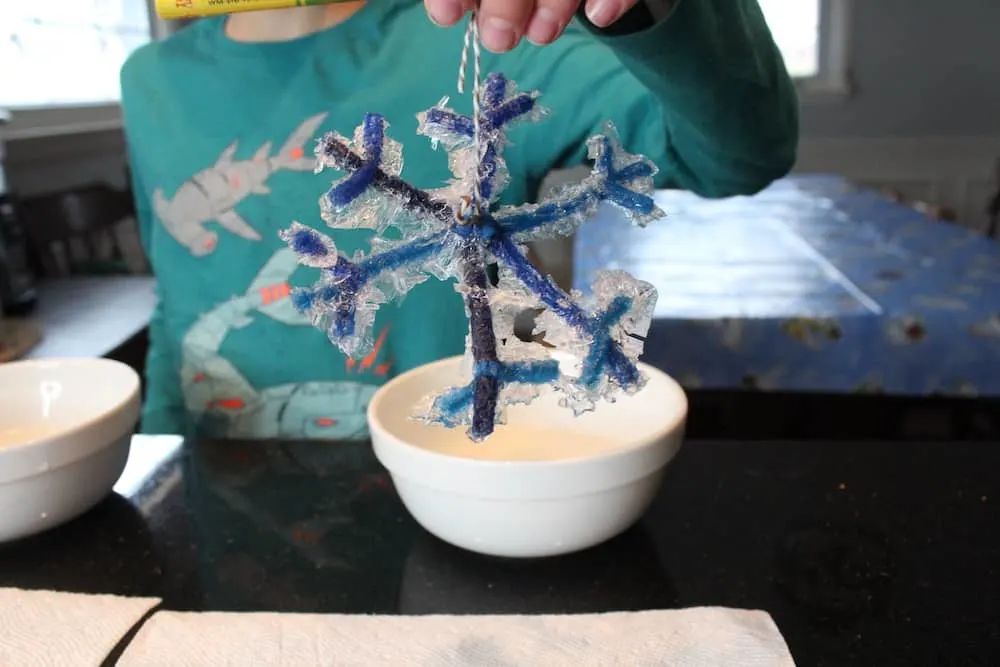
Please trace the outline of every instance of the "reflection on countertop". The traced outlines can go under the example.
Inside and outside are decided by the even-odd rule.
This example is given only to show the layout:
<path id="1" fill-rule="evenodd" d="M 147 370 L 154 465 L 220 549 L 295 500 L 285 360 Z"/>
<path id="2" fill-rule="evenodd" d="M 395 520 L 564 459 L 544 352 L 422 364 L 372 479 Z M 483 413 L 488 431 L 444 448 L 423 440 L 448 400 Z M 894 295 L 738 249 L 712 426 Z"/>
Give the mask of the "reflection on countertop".
<path id="1" fill-rule="evenodd" d="M 687 442 L 669 468 L 662 492 L 640 524 L 616 539 L 582 554 L 536 561 L 498 560 L 460 551 L 429 536 L 406 513 L 367 443 L 277 442 L 186 442 L 178 438 L 136 437 L 131 461 L 113 496 L 85 516 L 49 533 L 0 548 L 0 586 L 159 596 L 168 609 L 419 614 L 566 613 L 716 605 L 767 610 L 777 622 L 799 665 L 989 665 L 1000 655 L 1000 543 L 995 471 L 1000 467 L 1000 443 Z"/>

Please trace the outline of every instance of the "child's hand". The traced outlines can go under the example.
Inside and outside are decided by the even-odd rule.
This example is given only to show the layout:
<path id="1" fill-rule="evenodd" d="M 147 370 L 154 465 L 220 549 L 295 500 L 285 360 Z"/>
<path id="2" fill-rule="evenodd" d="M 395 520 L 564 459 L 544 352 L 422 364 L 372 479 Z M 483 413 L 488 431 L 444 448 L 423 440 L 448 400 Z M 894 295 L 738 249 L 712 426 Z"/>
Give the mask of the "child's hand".
<path id="1" fill-rule="evenodd" d="M 504 52 L 514 48 L 523 37 L 538 45 L 549 44 L 559 37 L 581 4 L 581 0 L 481 0 L 479 10 L 479 23 L 481 40 L 488 49 L 495 52 Z M 609 26 L 623 16 L 639 0 L 586 0 L 586 13 L 592 23 L 601 28 Z M 425 6 L 430 17 L 437 25 L 454 26 L 474 5 L 475 0 L 424 0 Z"/>

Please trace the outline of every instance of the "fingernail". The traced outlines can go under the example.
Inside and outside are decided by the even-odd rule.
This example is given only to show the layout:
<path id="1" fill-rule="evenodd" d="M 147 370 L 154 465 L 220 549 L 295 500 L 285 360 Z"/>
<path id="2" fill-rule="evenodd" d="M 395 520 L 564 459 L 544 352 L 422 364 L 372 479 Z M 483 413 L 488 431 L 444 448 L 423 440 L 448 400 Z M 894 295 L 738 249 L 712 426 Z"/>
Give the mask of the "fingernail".
<path id="1" fill-rule="evenodd" d="M 510 50 L 516 42 L 517 37 L 513 25 L 509 22 L 498 17 L 488 17 L 481 27 L 481 39 L 488 49 L 495 52 L 502 52 Z"/>
<path id="2" fill-rule="evenodd" d="M 527 32 L 527 38 L 533 43 L 537 45 L 543 45 L 552 42 L 558 35 L 562 27 L 555 14 L 549 9 L 545 7 L 540 7 L 535 13 L 529 24 Z"/>
<path id="3" fill-rule="evenodd" d="M 435 5 L 433 10 L 429 10 L 428 14 L 430 18 L 437 26 L 448 27 L 455 25 L 461 19 L 465 12 L 463 4 L 460 0 L 440 0 Z"/>
<path id="4" fill-rule="evenodd" d="M 618 0 L 592 0 L 587 4 L 586 14 L 589 20 L 598 27 L 605 28 L 615 22 L 622 15 L 622 3 Z"/>

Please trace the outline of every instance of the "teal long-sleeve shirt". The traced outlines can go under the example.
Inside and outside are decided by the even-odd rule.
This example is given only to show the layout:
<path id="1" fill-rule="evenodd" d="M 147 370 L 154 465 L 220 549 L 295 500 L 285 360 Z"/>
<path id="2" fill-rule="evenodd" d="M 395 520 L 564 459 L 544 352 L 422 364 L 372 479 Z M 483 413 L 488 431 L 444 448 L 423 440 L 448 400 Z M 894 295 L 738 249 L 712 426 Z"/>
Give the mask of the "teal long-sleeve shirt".
<path id="1" fill-rule="evenodd" d="M 468 113 L 472 104 L 454 91 L 463 29 L 437 29 L 414 0 L 373 0 L 341 25 L 300 39 L 274 43 L 238 43 L 225 36 L 224 19 L 204 19 L 168 39 L 137 50 L 122 70 L 122 100 L 141 234 L 158 282 L 159 302 L 151 324 L 142 430 L 151 433 L 194 433 L 233 438 L 357 438 L 366 435 L 364 408 L 375 389 L 396 373 L 463 351 L 466 328 L 463 302 L 450 283 L 430 280 L 415 287 L 400 304 L 382 306 L 375 321 L 375 350 L 362 359 L 349 360 L 289 303 L 290 289 L 316 281 L 316 270 L 299 266 L 277 234 L 295 220 L 324 230 L 317 201 L 336 175 L 314 172 L 311 156 L 315 139 L 331 129 L 350 137 L 366 112 L 379 112 L 390 122 L 390 136 L 404 144 L 404 178 L 419 187 L 440 187 L 450 176 L 445 155 L 416 133 L 416 115 L 449 94 L 457 111 Z M 754 193 L 788 172 L 794 160 L 798 136 L 796 95 L 756 0 L 678 0 L 668 17 L 643 31 L 610 38 L 575 24 L 556 44 L 540 48 L 525 43 L 506 55 L 483 54 L 483 71 L 501 71 L 523 90 L 539 90 L 551 117 L 511 130 L 505 156 L 511 178 L 501 203 L 530 201 L 547 172 L 584 162 L 586 139 L 612 120 L 629 152 L 645 154 L 659 164 L 658 186 L 686 189 L 709 198 Z M 341 251 L 366 250 L 371 232 L 340 229 L 333 235 Z"/>

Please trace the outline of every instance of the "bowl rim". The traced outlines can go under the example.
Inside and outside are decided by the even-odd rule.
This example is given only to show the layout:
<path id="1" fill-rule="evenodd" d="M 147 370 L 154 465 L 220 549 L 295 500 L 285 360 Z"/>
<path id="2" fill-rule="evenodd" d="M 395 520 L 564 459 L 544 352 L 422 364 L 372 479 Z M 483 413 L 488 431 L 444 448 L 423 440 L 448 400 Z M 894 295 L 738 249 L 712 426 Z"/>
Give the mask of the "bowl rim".
<path id="1" fill-rule="evenodd" d="M 111 433 L 124 428 L 131 428 L 138 419 L 140 410 L 141 376 L 127 364 L 113 359 L 81 357 L 66 357 L 17 360 L 0 365 L 0 378 L 12 369 L 31 367 L 87 366 L 125 369 L 130 383 L 119 401 L 106 409 L 69 423 L 61 430 L 20 443 L 0 447 L 0 460 L 5 463 L 0 471 L 0 484 L 22 479 L 67 465 L 88 456 L 110 444 L 123 433 Z M 102 431 L 93 445 L 70 447 L 70 443 L 82 433 L 95 429 Z"/>
<path id="2" fill-rule="evenodd" d="M 461 364 L 464 356 L 456 355 L 425 364 L 409 370 L 395 377 L 380 387 L 370 399 L 366 413 L 370 431 L 373 436 L 376 431 L 395 446 L 413 456 L 445 465 L 462 465 L 465 469 L 480 470 L 494 470 L 501 468 L 506 470 L 533 471 L 557 466 L 564 471 L 592 466 L 597 462 L 610 463 L 627 458 L 651 444 L 663 440 L 685 426 L 689 407 L 688 398 L 683 388 L 673 377 L 661 370 L 641 361 L 637 364 L 642 372 L 666 381 L 666 384 L 679 400 L 679 408 L 670 420 L 642 436 L 625 440 L 621 447 L 609 452 L 592 454 L 570 459 L 506 460 L 468 458 L 428 450 L 403 440 L 388 429 L 375 417 L 379 407 L 395 386 L 401 384 L 413 376 L 425 373 L 442 366 Z M 488 439 L 482 446 L 488 446 Z"/>

